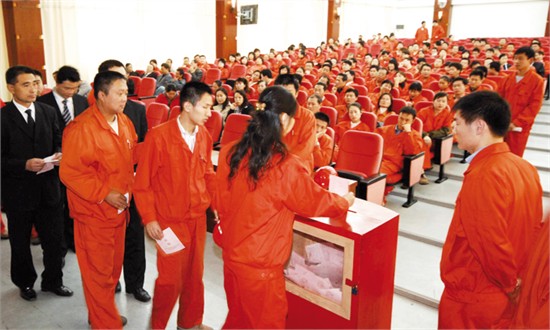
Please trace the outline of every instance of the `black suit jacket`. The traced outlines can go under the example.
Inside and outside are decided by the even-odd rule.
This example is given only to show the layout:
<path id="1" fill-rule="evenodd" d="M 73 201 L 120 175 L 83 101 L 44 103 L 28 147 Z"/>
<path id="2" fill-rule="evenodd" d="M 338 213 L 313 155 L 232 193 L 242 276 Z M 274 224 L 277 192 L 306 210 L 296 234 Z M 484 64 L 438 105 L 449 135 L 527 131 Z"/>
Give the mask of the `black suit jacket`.
<path id="1" fill-rule="evenodd" d="M 3 206 L 8 210 L 13 209 L 20 211 L 25 210 L 34 210 L 40 205 L 56 206 L 61 200 L 58 172 L 54 170 L 38 175 L 34 172 L 25 170 L 26 160 L 33 158 L 44 158 L 61 151 L 61 132 L 59 128 L 55 108 L 35 101 L 35 132 L 33 137 L 25 119 L 11 101 L 0 110 L 1 116 L 1 177 L 2 199 Z"/>
<path id="2" fill-rule="evenodd" d="M 133 124 L 136 132 L 138 136 L 138 143 L 143 142 L 148 129 L 145 106 L 139 103 L 137 103 L 131 100 L 128 100 L 123 111 L 123 113 L 129 117 Z"/>
<path id="3" fill-rule="evenodd" d="M 37 98 L 37 101 L 51 106 L 57 110 L 56 112 L 59 126 L 62 132 L 65 127 L 65 122 L 63 118 L 62 111 L 64 109 L 60 109 L 55 99 L 53 92 L 50 92 Z M 74 117 L 78 116 L 81 113 L 89 107 L 87 99 L 80 95 L 76 94 L 72 97 L 74 108 Z"/>

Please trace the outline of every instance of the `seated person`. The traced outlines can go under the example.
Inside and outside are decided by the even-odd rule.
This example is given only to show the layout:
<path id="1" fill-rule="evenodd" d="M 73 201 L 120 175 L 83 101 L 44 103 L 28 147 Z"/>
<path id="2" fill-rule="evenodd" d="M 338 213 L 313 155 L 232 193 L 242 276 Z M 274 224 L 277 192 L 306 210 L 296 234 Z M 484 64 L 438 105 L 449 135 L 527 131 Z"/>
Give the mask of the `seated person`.
<path id="1" fill-rule="evenodd" d="M 251 115 L 255 110 L 251 103 L 248 100 L 246 93 L 242 90 L 236 90 L 234 93 L 234 101 L 235 102 L 230 105 L 231 110 L 228 112 L 228 116 L 229 115 L 233 113 L 240 113 L 244 114 Z"/>
<path id="2" fill-rule="evenodd" d="M 218 68 L 221 72 L 221 76 L 220 79 L 225 82 L 229 77 L 230 75 L 230 71 L 226 64 L 226 62 L 224 58 L 219 58 L 218 61 L 218 65 L 217 63 Z"/>
<path id="3" fill-rule="evenodd" d="M 422 84 L 419 82 L 414 81 L 409 87 L 409 95 L 407 100 L 406 105 L 414 107 L 417 103 L 423 101 L 427 101 L 427 99 L 421 94 L 422 88 Z"/>
<path id="4" fill-rule="evenodd" d="M 327 114 L 320 112 L 315 113 L 316 123 L 316 143 L 313 150 L 314 166 L 316 168 L 322 167 L 330 164 L 332 158 L 334 147 L 334 141 L 330 136 L 326 134 L 327 128 L 330 124 L 330 120 Z"/>
<path id="5" fill-rule="evenodd" d="M 371 100 L 372 104 L 377 104 L 379 99 L 382 94 L 387 93 L 391 93 L 392 90 L 394 86 L 393 82 L 390 80 L 385 80 L 381 83 L 379 92 L 374 92 L 374 91 L 368 95 L 369 99 Z"/>
<path id="6" fill-rule="evenodd" d="M 327 99 L 324 95 L 325 95 L 327 89 L 327 85 L 325 83 L 321 82 L 317 82 L 315 86 L 314 87 L 314 94 L 315 94 L 322 98 L 321 105 L 324 106 L 334 107 L 334 104 Z"/>
<path id="7" fill-rule="evenodd" d="M 346 116 L 348 113 L 349 109 L 348 109 L 350 104 L 357 102 L 359 94 L 359 93 L 356 89 L 350 88 L 349 88 L 344 95 L 344 99 L 345 103 L 344 105 L 338 105 L 334 108 L 337 110 L 338 114 L 338 122 L 342 121 Z"/>
<path id="8" fill-rule="evenodd" d="M 438 83 L 438 90 L 434 90 L 435 93 L 440 92 L 451 92 L 452 90 L 450 85 L 451 81 L 450 77 L 446 75 L 442 75 L 439 80 Z"/>
<path id="9" fill-rule="evenodd" d="M 437 79 L 431 76 L 432 70 L 431 66 L 426 63 L 421 66 L 420 73 L 419 77 L 415 80 L 421 82 L 423 87 L 428 88 L 429 84 L 433 81 L 437 81 L 435 80 Z"/>
<path id="10" fill-rule="evenodd" d="M 314 114 L 320 112 L 321 102 L 320 104 L 321 97 L 316 94 L 312 94 L 314 95 L 309 96 L 307 100 L 306 105 L 307 109 L 311 111 Z"/>
<path id="11" fill-rule="evenodd" d="M 408 91 L 410 84 L 410 82 L 408 82 L 407 77 L 404 72 L 400 71 L 398 71 L 394 77 L 395 87 L 399 90 L 400 94 L 400 98 L 406 98 L 408 95 Z"/>
<path id="12" fill-rule="evenodd" d="M 482 71 L 476 69 L 469 74 L 469 81 L 468 86 L 469 92 L 473 92 L 487 90 L 492 91 L 492 88 L 485 86 L 482 85 L 484 80 L 484 75 Z"/>
<path id="13" fill-rule="evenodd" d="M 456 78 L 452 79 L 451 83 L 452 89 L 454 93 L 452 97 L 448 100 L 449 107 L 452 109 L 455 103 L 461 98 L 467 94 L 468 79 L 461 77 Z"/>
<path id="14" fill-rule="evenodd" d="M 155 102 L 165 104 L 171 109 L 174 106 L 178 106 L 179 104 L 178 90 L 175 84 L 172 83 L 167 85 L 163 93 L 157 96 L 155 100 Z"/>
<path id="15" fill-rule="evenodd" d="M 488 68 L 484 66 L 478 66 L 475 71 L 482 71 L 480 72 L 484 75 L 483 76 L 482 84 L 486 84 L 491 86 L 493 91 L 498 91 L 498 83 L 490 79 L 486 79 L 488 74 Z"/>
<path id="16" fill-rule="evenodd" d="M 429 151 L 432 149 L 432 139 L 443 137 L 451 133 L 454 117 L 448 106 L 448 95 L 444 92 L 438 92 L 434 97 L 433 105 L 421 109 L 418 113 L 418 118 L 422 120 L 423 124 L 423 130 L 422 135 L 424 143 L 425 158 L 424 159 L 424 170 L 432 168 L 431 160 L 433 157 L 433 152 Z M 427 176 L 423 175 L 420 184 L 428 184 Z"/>
<path id="17" fill-rule="evenodd" d="M 376 108 L 374 112 L 376 114 L 377 118 L 377 127 L 383 126 L 384 121 L 387 116 L 394 113 L 392 109 L 393 102 L 393 98 L 391 94 L 389 93 L 384 93 L 379 97 L 378 102 Z"/>
<path id="18" fill-rule="evenodd" d="M 213 107 L 213 110 L 216 111 L 220 112 L 222 115 L 223 121 L 224 123 L 226 119 L 228 114 L 231 109 L 231 104 L 228 95 L 227 91 L 223 88 L 220 88 L 216 90 L 215 95 L 215 99 Z"/>
<path id="19" fill-rule="evenodd" d="M 179 91 L 182 89 L 186 82 L 184 75 L 185 72 L 183 68 L 178 68 L 175 73 L 175 80 L 174 78 L 173 84 L 175 84 L 178 91 Z"/>
<path id="20" fill-rule="evenodd" d="M 356 103 L 351 103 L 348 107 L 348 117 L 343 120 L 339 122 L 335 128 L 335 142 L 337 143 L 346 131 L 351 130 L 356 130 L 361 131 L 370 132 L 371 130 L 367 124 L 361 121 L 362 110 L 360 104 L 355 102 Z"/>
<path id="21" fill-rule="evenodd" d="M 235 82 L 233 90 L 234 93 L 239 90 L 243 91 L 246 94 L 247 98 L 253 98 L 255 91 L 249 87 L 249 83 L 247 79 L 243 77 L 240 77 L 235 80 Z"/>
<path id="22" fill-rule="evenodd" d="M 389 194 L 393 189 L 392 185 L 398 182 L 402 179 L 403 161 L 403 155 L 412 155 L 417 154 L 423 150 L 423 141 L 420 133 L 411 129 L 411 126 L 416 116 L 416 111 L 411 107 L 403 107 L 400 111 L 397 126 L 390 125 L 377 128 L 375 132 L 381 135 L 384 141 L 383 154 L 380 172 L 387 175 L 386 181 L 388 185 L 385 191 L 385 195 Z"/>

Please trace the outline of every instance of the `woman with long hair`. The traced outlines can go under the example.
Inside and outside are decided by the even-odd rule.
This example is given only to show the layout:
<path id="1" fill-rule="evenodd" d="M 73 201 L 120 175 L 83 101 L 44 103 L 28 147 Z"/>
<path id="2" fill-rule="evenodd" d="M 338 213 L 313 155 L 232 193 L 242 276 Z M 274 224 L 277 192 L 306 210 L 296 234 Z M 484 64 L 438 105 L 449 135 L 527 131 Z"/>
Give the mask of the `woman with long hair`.
<path id="1" fill-rule="evenodd" d="M 217 191 L 215 202 L 220 221 L 214 230 L 216 242 L 222 247 L 224 264 L 224 282 L 229 311 L 223 328 L 241 329 L 246 328 L 267 329 L 284 328 L 287 311 L 287 305 L 283 272 L 285 264 L 289 258 L 292 246 L 293 225 L 295 213 L 310 217 L 315 216 L 336 217 L 343 216 L 354 200 L 353 193 L 341 197 L 323 189 L 313 181 L 306 168 L 299 158 L 289 153 L 282 138 L 293 129 L 296 102 L 293 96 L 281 86 L 272 86 L 263 91 L 258 101 L 263 111 L 255 112 L 241 140 L 230 143 L 221 149 L 216 177 Z"/>
<path id="2" fill-rule="evenodd" d="M 215 93 L 215 101 L 213 106 L 213 110 L 216 111 L 220 112 L 222 115 L 223 121 L 225 122 L 227 116 L 231 110 L 231 104 L 229 99 L 228 92 L 223 88 L 219 88 Z"/>
<path id="3" fill-rule="evenodd" d="M 376 114 L 377 118 L 377 127 L 383 126 L 384 121 L 387 116 L 394 113 L 392 109 L 393 102 L 393 98 L 391 94 L 392 93 L 384 93 L 379 97 L 378 101 L 377 106 L 374 112 Z"/>
<path id="4" fill-rule="evenodd" d="M 234 101 L 230 106 L 231 110 L 228 112 L 228 116 L 229 115 L 233 113 L 251 114 L 255 111 L 254 107 L 248 100 L 247 94 L 242 90 L 236 90 L 234 93 Z"/>

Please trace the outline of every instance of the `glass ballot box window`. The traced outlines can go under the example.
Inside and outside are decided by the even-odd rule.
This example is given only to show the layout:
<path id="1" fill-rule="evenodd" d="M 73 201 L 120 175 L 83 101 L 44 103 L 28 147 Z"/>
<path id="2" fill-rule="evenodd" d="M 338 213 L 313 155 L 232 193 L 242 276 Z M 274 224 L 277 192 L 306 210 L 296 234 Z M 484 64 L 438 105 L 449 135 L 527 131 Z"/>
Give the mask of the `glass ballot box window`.
<path id="1" fill-rule="evenodd" d="M 347 279 L 352 279 L 353 261 L 353 240 L 295 221 L 294 228 L 292 253 L 285 269 L 285 273 L 287 290 L 322 307 L 348 319 L 351 302 L 351 288 L 345 284 Z"/>

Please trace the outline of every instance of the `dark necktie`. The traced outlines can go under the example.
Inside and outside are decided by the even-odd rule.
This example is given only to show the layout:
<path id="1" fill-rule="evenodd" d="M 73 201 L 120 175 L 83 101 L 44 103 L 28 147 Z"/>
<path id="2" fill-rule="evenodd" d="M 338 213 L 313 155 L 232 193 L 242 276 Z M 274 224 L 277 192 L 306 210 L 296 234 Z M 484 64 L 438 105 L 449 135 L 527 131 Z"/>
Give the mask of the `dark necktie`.
<path id="1" fill-rule="evenodd" d="M 27 123 L 29 127 L 30 128 L 32 133 L 34 134 L 35 122 L 31 115 L 32 110 L 30 109 L 28 109 L 25 111 L 28 116 L 27 121 Z"/>
<path id="2" fill-rule="evenodd" d="M 69 100 L 65 99 L 62 101 L 63 105 L 63 113 L 62 115 L 66 126 L 72 119 L 67 105 L 67 103 L 68 101 Z"/>

